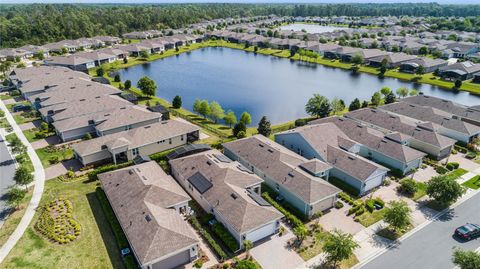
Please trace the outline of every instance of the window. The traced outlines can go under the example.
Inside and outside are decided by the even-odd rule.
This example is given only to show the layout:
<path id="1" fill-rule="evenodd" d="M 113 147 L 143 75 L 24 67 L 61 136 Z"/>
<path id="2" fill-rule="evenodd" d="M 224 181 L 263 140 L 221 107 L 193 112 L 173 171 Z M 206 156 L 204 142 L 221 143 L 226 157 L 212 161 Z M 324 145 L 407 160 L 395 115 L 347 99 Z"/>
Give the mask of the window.
<path id="1" fill-rule="evenodd" d="M 135 155 L 133 156 L 138 155 L 138 148 L 134 148 L 133 150 L 132 148 L 132 154 Z"/>

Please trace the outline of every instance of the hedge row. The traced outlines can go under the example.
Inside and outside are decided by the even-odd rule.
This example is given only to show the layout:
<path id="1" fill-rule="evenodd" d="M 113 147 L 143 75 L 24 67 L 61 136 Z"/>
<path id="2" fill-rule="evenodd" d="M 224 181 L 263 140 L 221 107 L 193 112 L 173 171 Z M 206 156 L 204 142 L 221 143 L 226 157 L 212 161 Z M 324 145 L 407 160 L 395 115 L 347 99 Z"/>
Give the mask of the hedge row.
<path id="1" fill-rule="evenodd" d="M 457 162 L 449 162 L 451 163 L 447 163 L 446 168 L 451 171 L 452 171 L 459 168 L 459 163 Z"/>
<path id="2" fill-rule="evenodd" d="M 97 175 L 103 173 L 119 169 L 127 167 L 133 164 L 130 160 L 129 162 L 124 163 L 115 165 L 116 164 L 110 164 L 99 167 L 92 171 L 88 173 L 88 176 L 89 180 L 93 181 L 98 180 L 98 179 Z"/>
<path id="3" fill-rule="evenodd" d="M 209 244 L 217 254 L 222 260 L 226 260 L 228 257 L 227 255 L 217 243 L 210 234 L 206 231 L 195 217 L 193 217 L 189 219 L 190 224 L 198 231 Z"/>
<path id="4" fill-rule="evenodd" d="M 279 204 L 272 198 L 270 196 L 267 192 L 263 192 L 262 194 L 262 198 L 263 198 L 278 210 L 283 214 L 284 214 L 287 221 L 287 222 L 291 224 L 293 228 L 302 227 L 306 228 L 301 220 L 299 219 L 293 214 L 288 211 Z"/>
<path id="5" fill-rule="evenodd" d="M 216 222 L 212 227 L 213 232 L 218 236 L 229 249 L 230 251 L 234 252 L 238 250 L 239 246 L 236 240 L 231 234 L 225 227 L 224 225 L 219 222 Z"/>

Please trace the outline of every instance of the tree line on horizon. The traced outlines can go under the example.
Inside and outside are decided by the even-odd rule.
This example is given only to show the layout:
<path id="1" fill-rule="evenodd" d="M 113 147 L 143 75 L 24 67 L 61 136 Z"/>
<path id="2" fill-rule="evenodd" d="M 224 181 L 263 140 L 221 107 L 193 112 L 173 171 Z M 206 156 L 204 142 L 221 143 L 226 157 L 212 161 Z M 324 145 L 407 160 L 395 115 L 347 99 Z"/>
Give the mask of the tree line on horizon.
<path id="1" fill-rule="evenodd" d="M 45 43 L 68 39 L 106 35 L 118 36 L 128 32 L 155 29 L 159 30 L 171 28 L 179 28 L 206 20 L 233 17 L 266 16 L 273 14 L 280 16 L 399 16 L 421 16 L 448 17 L 452 16 L 467 17 L 467 23 L 463 20 L 457 20 L 436 19 L 435 24 L 445 28 L 461 30 L 480 31 L 480 5 L 440 5 L 435 3 L 401 4 L 256 4 L 239 4 L 231 3 L 219 4 L 203 4 L 108 4 L 58 4 L 0 5 L 0 47 L 16 47 L 28 44 L 40 45 Z"/>

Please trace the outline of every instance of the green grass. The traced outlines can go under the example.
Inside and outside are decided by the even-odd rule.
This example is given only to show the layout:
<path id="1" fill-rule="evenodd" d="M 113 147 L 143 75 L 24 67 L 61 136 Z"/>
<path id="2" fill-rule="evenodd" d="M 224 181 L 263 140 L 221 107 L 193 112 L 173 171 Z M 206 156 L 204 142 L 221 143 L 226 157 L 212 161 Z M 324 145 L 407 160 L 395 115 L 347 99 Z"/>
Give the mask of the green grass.
<path id="1" fill-rule="evenodd" d="M 386 211 L 384 207 L 383 209 L 379 210 L 375 210 L 371 213 L 368 211 L 364 211 L 366 212 L 356 218 L 359 222 L 361 224 L 365 227 L 368 227 L 377 222 L 383 219 Z"/>
<path id="2" fill-rule="evenodd" d="M 463 183 L 462 185 L 472 189 L 474 189 L 476 190 L 480 188 L 480 175 L 477 175 L 475 176 L 469 180 Z"/>
<path id="3" fill-rule="evenodd" d="M 417 189 L 415 193 L 411 199 L 415 201 L 419 201 L 418 200 L 426 195 L 426 189 L 427 185 L 425 183 L 421 182 L 417 182 Z"/>
<path id="4" fill-rule="evenodd" d="M 30 189 L 16 210 L 12 211 L 4 223 L 0 230 L 0 245 L 3 245 L 14 231 L 20 222 L 25 212 L 32 195 L 32 189 Z"/>
<path id="5" fill-rule="evenodd" d="M 42 139 L 44 138 L 40 138 L 36 137 L 36 133 L 40 132 L 37 130 L 39 129 L 32 129 L 28 130 L 24 130 L 23 132 L 25 136 L 29 142 L 34 142 Z M 55 135 L 55 132 L 48 132 L 47 135 L 47 137 Z"/>
<path id="6" fill-rule="evenodd" d="M 6 94 L 1 94 L 0 96 L 0 100 L 6 100 L 14 98 L 10 95 Z"/>
<path id="7" fill-rule="evenodd" d="M 37 149 L 36 152 L 44 168 L 46 168 L 52 165 L 51 160 L 57 157 L 59 162 L 66 160 L 73 159 L 74 157 L 73 150 L 69 148 L 65 149 L 59 149 L 56 151 L 51 153 L 47 152 L 47 148 L 40 148 L 42 149 Z"/>
<path id="8" fill-rule="evenodd" d="M 99 181 L 81 181 L 69 183 L 64 183 L 55 179 L 45 182 L 45 190 L 40 204 L 43 205 L 49 201 L 59 196 L 72 201 L 74 209 L 73 216 L 82 226 L 82 235 L 75 241 L 65 245 L 60 245 L 52 243 L 44 239 L 34 231 L 33 226 L 39 216 L 39 211 L 35 214 L 34 218 L 26 232 L 21 238 L 4 261 L 1 267 L 4 268 L 84 268 L 124 268 L 119 248 L 117 246 L 115 237 L 111 230 L 107 219 L 102 211 L 102 207 L 95 193 Z"/>

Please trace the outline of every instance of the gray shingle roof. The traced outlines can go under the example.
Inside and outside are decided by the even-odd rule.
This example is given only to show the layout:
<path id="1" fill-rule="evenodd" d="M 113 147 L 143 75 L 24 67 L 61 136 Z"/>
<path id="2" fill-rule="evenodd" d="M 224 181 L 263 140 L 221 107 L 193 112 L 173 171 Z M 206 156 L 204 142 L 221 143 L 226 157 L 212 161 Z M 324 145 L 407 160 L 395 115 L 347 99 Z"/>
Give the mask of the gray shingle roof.
<path id="1" fill-rule="evenodd" d="M 237 162 L 232 162 L 228 163 L 219 161 L 214 155 L 223 155 L 218 150 L 211 150 L 181 158 L 175 159 L 170 161 L 172 168 L 180 174 L 181 178 L 187 179 L 198 172 L 212 183 L 212 187 L 207 190 L 202 196 L 223 218 L 227 222 L 239 233 L 243 233 L 270 223 L 283 217 L 283 215 L 271 206 L 263 206 L 259 204 L 248 195 L 246 188 L 260 183 L 264 181 L 257 176 L 239 169 L 240 164 Z"/>
<path id="2" fill-rule="evenodd" d="M 172 207 L 177 204 L 189 202 L 190 198 L 183 189 L 155 163 L 153 161 L 98 175 L 110 203 L 140 264 L 150 263 L 165 256 L 190 247 L 198 243 L 198 239 L 192 229 Z"/>
<path id="3" fill-rule="evenodd" d="M 307 203 L 313 203 L 322 200 L 339 192 L 340 190 L 323 179 L 310 175 L 299 167 L 305 167 L 305 169 L 312 169 L 317 172 L 328 170 L 331 166 L 318 160 L 309 161 L 301 156 L 292 152 L 280 145 L 260 135 L 255 136 L 230 142 L 223 144 L 224 147 L 254 166 L 259 169 L 270 178 L 290 191 Z"/>

